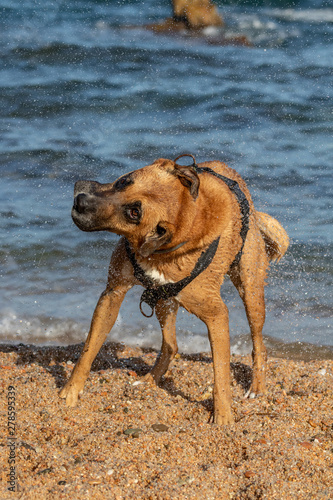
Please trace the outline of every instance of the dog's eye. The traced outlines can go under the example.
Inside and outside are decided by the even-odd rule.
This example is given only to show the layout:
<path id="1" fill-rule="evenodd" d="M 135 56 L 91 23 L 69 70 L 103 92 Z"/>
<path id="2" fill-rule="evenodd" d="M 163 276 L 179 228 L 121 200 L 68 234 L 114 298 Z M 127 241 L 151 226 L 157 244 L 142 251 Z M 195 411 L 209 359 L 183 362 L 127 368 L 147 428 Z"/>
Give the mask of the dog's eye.
<path id="1" fill-rule="evenodd" d="M 129 209 L 128 214 L 131 219 L 136 220 L 140 218 L 140 210 L 137 208 L 131 208 L 133 209 Z"/>
<path id="2" fill-rule="evenodd" d="M 142 216 L 141 203 L 139 202 L 135 202 L 137 203 L 132 203 L 124 207 L 124 213 L 127 220 L 134 223 L 139 224 Z"/>

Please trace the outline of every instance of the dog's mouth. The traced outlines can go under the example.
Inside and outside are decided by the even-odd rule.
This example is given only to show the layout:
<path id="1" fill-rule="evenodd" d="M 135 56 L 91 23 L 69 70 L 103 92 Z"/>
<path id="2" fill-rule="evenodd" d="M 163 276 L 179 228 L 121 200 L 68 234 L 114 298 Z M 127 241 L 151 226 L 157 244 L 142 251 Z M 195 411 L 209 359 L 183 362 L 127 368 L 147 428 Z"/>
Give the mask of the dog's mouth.
<path id="1" fill-rule="evenodd" d="M 79 181 L 75 184 L 74 191 L 74 200 L 72 210 L 72 218 L 75 224 L 83 231 L 94 231 L 99 229 L 99 228 L 96 222 L 96 216 L 97 212 L 98 200 L 95 194 L 99 186 L 99 183 L 92 181 Z"/>
<path id="2" fill-rule="evenodd" d="M 84 194 L 80 194 L 74 199 L 74 203 L 72 209 L 71 215 L 74 222 L 81 230 L 86 231 L 92 231 L 96 230 L 95 221 L 94 222 L 96 210 L 94 212 L 93 208 L 86 203 L 85 196 Z"/>

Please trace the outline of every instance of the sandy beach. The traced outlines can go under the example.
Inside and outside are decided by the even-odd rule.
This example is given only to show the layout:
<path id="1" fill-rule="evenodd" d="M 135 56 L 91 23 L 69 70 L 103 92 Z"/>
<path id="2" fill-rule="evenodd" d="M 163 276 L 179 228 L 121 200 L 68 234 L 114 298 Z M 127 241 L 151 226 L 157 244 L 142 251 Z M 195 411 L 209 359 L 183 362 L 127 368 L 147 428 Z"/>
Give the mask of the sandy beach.
<path id="1" fill-rule="evenodd" d="M 333 497 L 333 425 L 332 398 L 333 360 L 308 361 L 269 358 L 267 375 L 268 394 L 256 399 L 243 399 L 251 375 L 251 357 L 232 356 L 231 362 L 234 424 L 226 429 L 209 423 L 212 409 L 212 363 L 210 354 L 178 355 L 160 386 L 155 388 L 139 381 L 155 361 L 156 351 L 106 343 L 96 360 L 77 408 L 69 409 L 58 396 L 58 391 L 68 377 L 82 348 L 82 344 L 68 347 L 12 346 L 0 345 L 1 385 L 1 443 L 2 469 L 1 498 L 47 499 L 56 498 L 134 499 L 327 499 Z M 7 409 L 14 411 L 13 424 L 8 425 Z"/>

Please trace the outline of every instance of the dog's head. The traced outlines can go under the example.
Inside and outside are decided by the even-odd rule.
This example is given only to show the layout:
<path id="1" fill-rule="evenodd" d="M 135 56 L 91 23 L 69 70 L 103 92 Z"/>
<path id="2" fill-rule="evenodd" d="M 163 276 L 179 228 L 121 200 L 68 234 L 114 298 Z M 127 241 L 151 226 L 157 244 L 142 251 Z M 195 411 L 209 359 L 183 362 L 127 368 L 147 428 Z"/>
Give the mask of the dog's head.
<path id="1" fill-rule="evenodd" d="M 106 230 L 126 237 L 134 247 L 143 257 L 147 257 L 163 247 L 172 247 L 181 243 L 190 231 L 195 209 L 195 201 L 198 195 L 200 180 L 193 166 L 181 166 L 170 160 L 161 159 L 148 166 L 122 176 L 112 183 L 104 185 L 94 181 L 79 181 L 75 184 L 72 217 L 76 225 L 83 231 L 95 231 Z"/>

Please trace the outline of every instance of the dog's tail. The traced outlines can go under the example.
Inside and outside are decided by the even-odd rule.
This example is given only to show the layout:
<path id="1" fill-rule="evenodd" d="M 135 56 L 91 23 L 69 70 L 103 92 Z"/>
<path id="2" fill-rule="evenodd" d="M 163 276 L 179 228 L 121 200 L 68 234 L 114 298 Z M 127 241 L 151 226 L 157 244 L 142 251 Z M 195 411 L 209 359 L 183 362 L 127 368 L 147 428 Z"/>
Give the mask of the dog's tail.
<path id="1" fill-rule="evenodd" d="M 282 226 L 277 220 L 265 213 L 256 211 L 256 215 L 257 221 L 260 231 L 265 243 L 266 252 L 270 260 L 275 261 L 279 261 L 287 251 L 289 244 L 289 238 L 286 232 Z"/>

